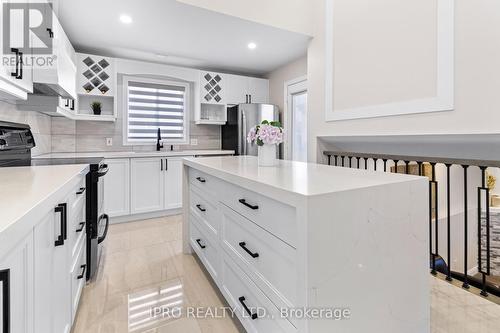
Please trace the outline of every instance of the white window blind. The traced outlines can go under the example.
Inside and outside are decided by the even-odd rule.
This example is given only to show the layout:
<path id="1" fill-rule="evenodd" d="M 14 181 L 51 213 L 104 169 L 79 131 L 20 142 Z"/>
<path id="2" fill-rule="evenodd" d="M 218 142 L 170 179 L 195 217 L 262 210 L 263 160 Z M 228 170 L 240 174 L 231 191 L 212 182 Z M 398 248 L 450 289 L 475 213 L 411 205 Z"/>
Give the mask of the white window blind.
<path id="1" fill-rule="evenodd" d="M 158 128 L 160 128 L 161 138 L 167 142 L 177 143 L 186 142 L 186 112 L 188 86 L 181 83 L 169 82 L 161 83 L 129 79 L 126 86 L 127 92 L 127 107 L 128 113 L 127 122 L 127 136 L 128 142 L 149 142 L 156 141 Z"/>

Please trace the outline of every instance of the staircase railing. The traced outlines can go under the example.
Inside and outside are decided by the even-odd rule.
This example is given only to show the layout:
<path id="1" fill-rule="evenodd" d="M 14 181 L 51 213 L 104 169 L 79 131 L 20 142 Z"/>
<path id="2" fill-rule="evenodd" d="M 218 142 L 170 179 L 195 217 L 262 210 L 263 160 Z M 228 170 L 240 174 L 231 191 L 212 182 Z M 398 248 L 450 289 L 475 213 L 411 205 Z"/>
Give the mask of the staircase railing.
<path id="1" fill-rule="evenodd" d="M 376 171 L 403 173 L 429 177 L 429 239 L 430 273 L 436 276 L 439 272 L 445 275 L 448 282 L 454 279 L 461 280 L 463 289 L 468 289 L 472 286 L 481 289 L 481 295 L 487 298 L 490 293 L 500 297 L 500 289 L 498 285 L 487 280 L 492 271 L 491 262 L 492 256 L 491 239 L 490 192 L 487 181 L 487 174 L 488 168 L 500 168 L 500 161 L 416 156 L 380 154 L 337 151 L 323 151 L 327 164 L 333 166 L 355 168 Z M 451 233 L 454 226 L 452 222 L 451 193 L 457 193 L 457 186 L 452 184 L 451 169 L 459 167 L 461 173 L 463 192 L 462 204 L 463 212 L 463 268 L 457 270 L 452 267 L 452 242 L 460 241 L 452 237 Z M 469 212 L 471 204 L 471 187 L 470 170 L 475 167 L 479 173 L 479 179 L 474 179 L 477 190 L 477 240 L 476 246 L 470 241 L 470 229 Z M 440 239 L 439 204 L 439 182 L 446 182 L 445 193 L 445 211 L 446 255 L 444 259 L 441 255 Z M 469 252 L 471 245 L 477 247 L 477 277 L 470 273 Z M 444 168 L 444 175 L 437 176 L 436 167 Z"/>

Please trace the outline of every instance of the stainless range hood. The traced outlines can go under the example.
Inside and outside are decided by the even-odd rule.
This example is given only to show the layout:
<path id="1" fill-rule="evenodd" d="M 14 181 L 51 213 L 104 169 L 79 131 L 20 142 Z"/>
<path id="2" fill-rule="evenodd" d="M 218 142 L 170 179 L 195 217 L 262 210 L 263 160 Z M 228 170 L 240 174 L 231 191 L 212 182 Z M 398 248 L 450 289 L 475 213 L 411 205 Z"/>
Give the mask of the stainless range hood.
<path id="1" fill-rule="evenodd" d="M 33 94 L 36 95 L 50 96 L 57 97 L 68 98 L 72 99 L 74 98 L 71 94 L 73 93 L 66 91 L 66 89 L 58 84 L 54 83 L 33 82 Z"/>

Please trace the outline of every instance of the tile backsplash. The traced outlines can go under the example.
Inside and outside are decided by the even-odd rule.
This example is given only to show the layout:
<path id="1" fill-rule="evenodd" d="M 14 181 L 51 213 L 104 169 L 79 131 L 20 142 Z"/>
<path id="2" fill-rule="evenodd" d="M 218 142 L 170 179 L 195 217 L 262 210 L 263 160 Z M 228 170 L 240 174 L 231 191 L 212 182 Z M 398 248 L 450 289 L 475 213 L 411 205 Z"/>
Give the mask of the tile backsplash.
<path id="1" fill-rule="evenodd" d="M 51 125 L 52 121 L 51 117 L 41 113 L 32 111 L 20 111 L 16 109 L 16 106 L 8 102 L 0 101 L 0 121 L 16 122 L 17 123 L 29 124 L 35 139 L 36 146 L 32 151 L 32 155 L 34 156 L 51 152 L 52 142 Z"/>

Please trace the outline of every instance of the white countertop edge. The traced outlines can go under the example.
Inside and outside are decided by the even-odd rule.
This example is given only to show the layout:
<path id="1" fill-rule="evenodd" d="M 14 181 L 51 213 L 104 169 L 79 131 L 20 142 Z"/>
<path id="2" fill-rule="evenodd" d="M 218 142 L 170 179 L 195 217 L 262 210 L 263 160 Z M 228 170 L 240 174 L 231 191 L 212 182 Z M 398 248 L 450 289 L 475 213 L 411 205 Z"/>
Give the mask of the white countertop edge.
<path id="1" fill-rule="evenodd" d="M 12 248 L 26 236 L 46 214 L 46 207 L 56 206 L 56 201 L 61 197 L 65 195 L 70 191 L 72 186 L 77 185 L 72 182 L 78 175 L 87 174 L 89 171 L 89 164 L 77 164 L 79 165 L 45 166 L 17 167 L 12 167 L 12 169 L 24 168 L 28 169 L 39 168 L 70 167 L 75 168 L 75 173 L 63 183 L 58 186 L 53 190 L 47 193 L 42 197 L 31 205 L 28 209 L 14 219 L 2 225 L 0 231 L 0 254 L 4 254 L 7 251 Z M 9 168 L 5 168 L 2 170 L 11 169 Z"/>
<path id="2" fill-rule="evenodd" d="M 341 189 L 329 192 L 305 193 L 295 191 L 272 184 L 267 183 L 256 180 L 223 170 L 202 164 L 202 161 L 201 161 L 188 157 L 183 159 L 185 165 L 189 166 L 213 176 L 229 182 L 243 187 L 249 190 L 257 192 L 266 192 L 266 196 L 270 197 L 276 200 L 290 204 L 298 204 L 301 200 L 348 191 L 358 190 L 360 188 L 353 188 Z M 386 184 L 407 182 L 408 183 L 415 182 L 428 181 L 426 177 L 422 177 L 409 175 L 403 175 L 407 178 L 404 180 L 398 180 L 389 182 Z M 369 188 L 386 185 L 385 184 L 366 185 L 362 188 Z M 313 164 L 318 165 L 320 164 L 311 163 L 297 162 L 287 161 L 292 163 Z M 392 175 L 396 176 L 396 174 L 387 174 Z M 362 172 L 366 170 L 358 170 Z M 244 156 L 247 158 L 250 156 Z M 256 161 L 258 159 L 254 157 Z"/>
<path id="3" fill-rule="evenodd" d="M 222 155 L 234 155 L 236 151 L 230 150 L 185 150 L 183 151 L 164 151 L 156 152 L 158 151 L 146 152 L 104 152 L 79 152 L 71 153 L 73 152 L 59 153 L 56 152 L 52 153 L 39 155 L 31 157 L 34 159 L 47 158 L 76 158 L 97 157 L 109 159 L 114 158 L 128 158 L 151 157 L 160 157 L 177 156 L 181 157 L 186 156 L 199 156 Z"/>

